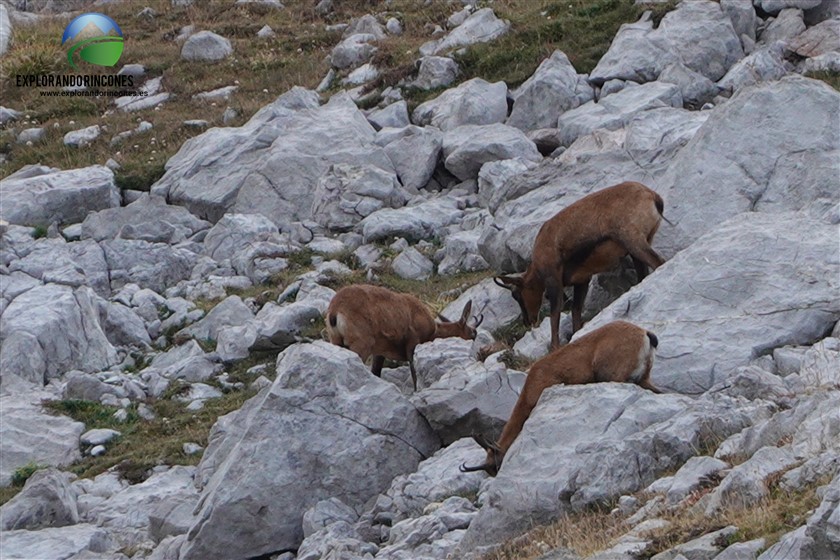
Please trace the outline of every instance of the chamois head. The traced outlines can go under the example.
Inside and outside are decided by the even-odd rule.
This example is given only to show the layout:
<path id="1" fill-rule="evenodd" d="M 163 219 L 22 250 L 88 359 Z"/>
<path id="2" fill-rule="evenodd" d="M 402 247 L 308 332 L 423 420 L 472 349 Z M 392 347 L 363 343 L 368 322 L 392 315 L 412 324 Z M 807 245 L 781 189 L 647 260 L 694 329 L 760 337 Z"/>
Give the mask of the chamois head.
<path id="1" fill-rule="evenodd" d="M 527 273 L 525 276 L 500 276 L 494 277 L 494 283 L 503 288 L 510 290 L 513 297 L 520 306 L 522 319 L 525 326 L 529 328 L 537 326 L 539 319 L 539 311 L 541 306 L 544 290 L 542 284 L 535 282 L 526 280 Z"/>
<path id="2" fill-rule="evenodd" d="M 468 325 L 472 307 L 472 301 L 468 301 L 463 310 L 460 319 L 456 322 L 450 321 L 439 313 L 438 316 L 439 322 L 435 322 L 435 338 L 458 337 L 468 340 L 474 340 L 476 337 L 476 330 L 483 320 L 484 316 L 481 313 L 473 326 Z"/>
<path id="3" fill-rule="evenodd" d="M 473 439 L 488 453 L 484 463 L 476 466 L 467 466 L 465 462 L 458 468 L 462 472 L 473 472 L 483 470 L 487 472 L 490 476 L 496 476 L 504 458 L 504 451 L 496 444 L 488 440 L 484 436 L 478 435 L 472 435 Z"/>

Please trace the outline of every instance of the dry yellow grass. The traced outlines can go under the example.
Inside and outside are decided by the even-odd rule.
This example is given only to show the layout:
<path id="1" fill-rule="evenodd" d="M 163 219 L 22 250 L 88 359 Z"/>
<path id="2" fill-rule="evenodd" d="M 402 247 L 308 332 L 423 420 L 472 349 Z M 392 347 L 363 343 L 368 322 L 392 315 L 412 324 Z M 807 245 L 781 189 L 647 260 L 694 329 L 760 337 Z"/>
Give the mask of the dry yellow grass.
<path id="1" fill-rule="evenodd" d="M 782 535 L 801 526 L 819 503 L 816 489 L 828 480 L 823 480 L 798 492 L 787 492 L 778 487 L 775 481 L 769 481 L 770 491 L 768 497 L 752 507 L 727 509 L 715 516 L 705 517 L 702 507 L 692 508 L 710 489 L 700 490 L 682 505 L 658 516 L 669 523 L 666 527 L 650 531 L 642 536 L 651 542 L 640 557 L 647 558 L 682 543 L 731 525 L 738 527 L 736 534 L 719 544 L 723 546 L 764 537 L 767 547 L 777 542 Z M 614 545 L 619 537 L 631 529 L 623 516 L 611 513 L 609 509 L 570 514 L 549 525 L 536 527 L 527 533 L 506 543 L 496 551 L 485 556 L 484 560 L 533 560 L 548 551 L 558 548 L 568 548 L 584 558 Z M 651 497 L 639 494 L 641 500 Z"/>

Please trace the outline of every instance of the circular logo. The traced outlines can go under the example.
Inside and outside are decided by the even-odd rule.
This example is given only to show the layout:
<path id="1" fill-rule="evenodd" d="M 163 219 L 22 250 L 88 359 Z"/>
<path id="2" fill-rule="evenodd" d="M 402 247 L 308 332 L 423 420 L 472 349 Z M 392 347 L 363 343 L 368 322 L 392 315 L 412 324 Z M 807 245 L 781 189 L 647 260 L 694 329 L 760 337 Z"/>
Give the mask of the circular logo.
<path id="1" fill-rule="evenodd" d="M 73 57 L 78 52 L 78 57 L 89 63 L 102 66 L 113 66 L 118 62 L 123 50 L 123 35 L 119 26 L 108 16 L 98 13 L 85 13 L 72 20 L 65 29 L 62 39 L 62 45 L 69 47 L 67 56 L 71 67 L 77 68 Z"/>

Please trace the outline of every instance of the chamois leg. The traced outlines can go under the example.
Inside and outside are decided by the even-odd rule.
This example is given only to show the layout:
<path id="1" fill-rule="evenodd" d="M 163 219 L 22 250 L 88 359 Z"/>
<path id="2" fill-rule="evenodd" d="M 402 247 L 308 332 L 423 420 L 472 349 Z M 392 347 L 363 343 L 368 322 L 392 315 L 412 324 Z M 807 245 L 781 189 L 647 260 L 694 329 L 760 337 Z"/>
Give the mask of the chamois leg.
<path id="1" fill-rule="evenodd" d="M 573 334 L 582 328 L 582 311 L 589 287 L 589 282 L 574 285 L 574 290 L 572 306 L 572 320 L 573 324 L 572 329 L 572 334 Z"/>
<path id="2" fill-rule="evenodd" d="M 409 344 L 406 349 L 406 353 L 407 359 L 409 363 L 410 371 L 412 378 L 413 388 L 416 393 L 417 387 L 417 376 L 413 360 L 416 344 Z"/>
<path id="3" fill-rule="evenodd" d="M 385 357 L 381 355 L 374 355 L 373 357 L 372 366 L 371 370 L 374 375 L 381 378 L 381 371 L 384 364 Z"/>
<path id="4" fill-rule="evenodd" d="M 626 237 L 620 235 L 617 241 L 625 247 L 633 259 L 636 259 L 647 265 L 652 270 L 654 270 L 666 262 L 651 246 L 646 237 L 640 236 Z"/>
<path id="5" fill-rule="evenodd" d="M 648 274 L 648 266 L 642 261 L 632 256 L 634 267 L 636 271 L 637 277 L 637 282 L 641 282 Z"/>
<path id="6" fill-rule="evenodd" d="M 661 395 L 662 391 L 653 385 L 647 376 L 639 382 L 639 386 L 652 392 Z"/>
<path id="7" fill-rule="evenodd" d="M 549 280 L 546 284 L 545 289 L 545 293 L 550 305 L 550 316 L 551 338 L 550 351 L 559 348 L 559 325 L 561 313 L 563 306 L 564 294 L 562 285 L 555 280 Z"/>

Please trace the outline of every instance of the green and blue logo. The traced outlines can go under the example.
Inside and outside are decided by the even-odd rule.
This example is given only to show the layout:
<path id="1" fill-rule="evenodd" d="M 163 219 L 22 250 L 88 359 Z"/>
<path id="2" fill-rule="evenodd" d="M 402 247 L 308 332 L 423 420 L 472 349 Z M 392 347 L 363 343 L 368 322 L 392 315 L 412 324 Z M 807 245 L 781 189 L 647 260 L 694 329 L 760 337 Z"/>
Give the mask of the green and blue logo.
<path id="1" fill-rule="evenodd" d="M 74 55 L 78 52 L 79 58 L 89 63 L 102 66 L 114 66 L 118 61 L 123 51 L 123 35 L 120 28 L 112 18 L 99 13 L 86 13 L 76 18 L 66 27 L 62 39 L 62 45 L 70 46 L 67 52 L 69 64 L 75 69 Z"/>

